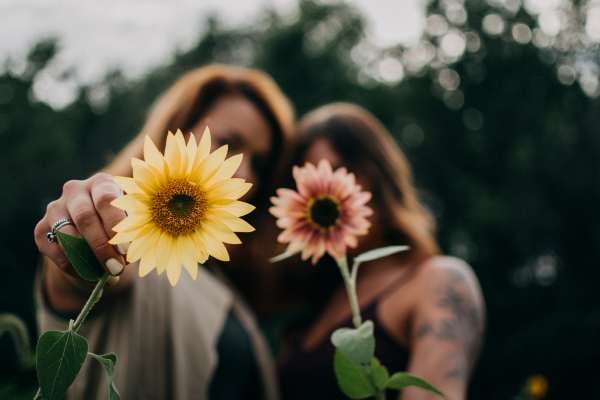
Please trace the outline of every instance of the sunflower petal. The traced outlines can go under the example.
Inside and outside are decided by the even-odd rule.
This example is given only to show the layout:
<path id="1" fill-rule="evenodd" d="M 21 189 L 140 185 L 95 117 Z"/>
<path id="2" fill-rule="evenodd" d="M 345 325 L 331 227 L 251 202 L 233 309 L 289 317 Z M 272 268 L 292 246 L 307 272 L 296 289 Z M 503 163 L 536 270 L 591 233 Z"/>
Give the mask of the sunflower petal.
<path id="1" fill-rule="evenodd" d="M 135 230 L 150 222 L 151 218 L 150 214 L 146 213 L 134 213 L 136 214 L 129 215 L 123 220 L 113 227 L 113 232 L 121 232 Z"/>
<path id="2" fill-rule="evenodd" d="M 211 199 L 227 199 L 236 200 L 240 198 L 249 191 L 253 184 L 245 182 L 243 179 L 236 178 L 232 178 L 221 182 L 217 184 L 207 192 L 207 196 Z"/>
<path id="3" fill-rule="evenodd" d="M 142 193 L 142 191 L 136 184 L 134 179 L 130 177 L 114 176 L 113 177 L 113 178 L 118 185 L 120 186 L 123 191 L 129 194 L 138 193 Z"/>
<path id="4" fill-rule="evenodd" d="M 159 170 L 164 170 L 164 159 L 162 155 L 156 147 L 154 143 L 149 136 L 146 136 L 144 140 L 143 155 L 144 153 L 144 160 L 151 165 Z"/>
<path id="5" fill-rule="evenodd" d="M 210 255 L 218 260 L 223 261 L 229 261 L 230 259 L 228 252 L 224 245 L 218 240 L 211 236 L 205 232 L 201 232 L 201 240 L 205 245 L 207 250 Z"/>
<path id="6" fill-rule="evenodd" d="M 131 161 L 133 172 L 133 177 L 137 186 L 142 189 L 146 193 L 152 193 L 158 190 L 161 181 L 160 177 L 160 173 L 156 170 L 150 165 L 139 159 L 133 158 Z"/>
<path id="7" fill-rule="evenodd" d="M 141 259 L 139 263 L 138 271 L 139 277 L 143 277 L 147 275 L 156 268 L 156 264 L 154 256 L 150 257 L 147 253 Z"/>
<path id="8" fill-rule="evenodd" d="M 243 158 L 243 154 L 239 154 L 229 158 L 222 163 L 218 169 L 211 178 L 207 180 L 205 184 L 207 188 L 219 182 L 232 177 L 238 169 L 241 163 Z"/>
<path id="9" fill-rule="evenodd" d="M 208 187 L 208 183 L 210 179 L 216 174 L 220 167 L 224 163 L 227 153 L 228 149 L 228 145 L 223 145 L 218 149 L 203 160 L 193 168 L 191 174 L 197 182 L 202 184 Z"/>
<path id="10" fill-rule="evenodd" d="M 131 211 L 135 211 L 146 212 L 148 209 L 147 203 L 148 199 L 148 196 L 140 193 L 134 193 L 132 194 L 127 194 L 119 197 L 113 200 L 110 204 L 113 206 L 122 210 Z"/>
<path id="11" fill-rule="evenodd" d="M 233 215 L 233 216 L 240 217 L 248 214 L 255 210 L 256 207 L 248 203 L 241 201 L 235 200 L 228 203 L 222 206 L 218 206 L 218 208 L 223 210 Z"/>
<path id="12" fill-rule="evenodd" d="M 179 246 L 181 254 L 183 267 L 194 280 L 197 278 L 198 271 L 198 267 L 197 252 L 194 245 L 194 242 L 191 236 L 179 238 L 180 244 Z"/>
<path id="13" fill-rule="evenodd" d="M 210 154 L 211 146 L 211 137 L 210 128 L 206 127 L 202 135 L 199 143 L 197 148 L 197 152 L 195 161 L 199 163 Z"/>

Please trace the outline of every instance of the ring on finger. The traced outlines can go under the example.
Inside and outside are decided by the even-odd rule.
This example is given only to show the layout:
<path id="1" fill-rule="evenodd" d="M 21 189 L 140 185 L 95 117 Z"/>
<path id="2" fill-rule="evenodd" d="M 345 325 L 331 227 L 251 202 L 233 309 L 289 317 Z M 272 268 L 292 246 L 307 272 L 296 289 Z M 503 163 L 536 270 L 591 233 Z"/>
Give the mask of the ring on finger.
<path id="1" fill-rule="evenodd" d="M 65 226 L 69 225 L 73 225 L 73 223 L 70 218 L 64 217 L 59 219 L 51 226 L 51 230 L 46 234 L 47 239 L 49 243 L 56 243 L 57 241 L 57 232 L 62 228 Z"/>

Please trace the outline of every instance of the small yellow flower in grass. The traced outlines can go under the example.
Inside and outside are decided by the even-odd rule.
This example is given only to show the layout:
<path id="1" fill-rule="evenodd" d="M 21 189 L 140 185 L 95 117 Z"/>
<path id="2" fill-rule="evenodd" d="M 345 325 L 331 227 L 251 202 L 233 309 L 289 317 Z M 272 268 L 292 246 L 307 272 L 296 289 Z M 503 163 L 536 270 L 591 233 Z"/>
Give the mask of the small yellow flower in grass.
<path id="1" fill-rule="evenodd" d="M 228 148 L 226 144 L 210 154 L 211 136 L 207 127 L 198 144 L 193 133 L 186 144 L 183 134 L 178 130 L 176 134 L 168 133 L 164 155 L 160 153 L 150 138 L 146 136 L 144 144 L 144 160 L 132 159 L 133 177 L 114 177 L 126 194 L 112 201 L 112 205 L 127 212 L 127 217 L 112 229 L 118 233 L 110 240 L 111 244 L 131 242 L 127 254 L 127 261 L 131 263 L 139 260 L 139 275 L 144 276 L 156 268 L 159 275 L 166 271 L 169 282 L 174 286 L 179 280 L 182 266 L 194 280 L 197 275 L 198 263 L 203 263 L 211 256 L 222 261 L 229 261 L 229 255 L 224 244 L 240 244 L 240 240 L 234 232 L 250 232 L 255 229 L 241 218 L 252 211 L 254 206 L 238 200 L 251 188 L 251 184 L 239 178 L 232 178 L 242 160 L 241 154 L 226 159 Z"/>
<path id="2" fill-rule="evenodd" d="M 361 186 L 356 183 L 354 175 L 342 167 L 334 171 L 328 161 L 322 159 L 316 167 L 309 162 L 302 168 L 294 166 L 293 173 L 298 191 L 287 189 L 277 189 L 277 197 L 270 198 L 273 204 L 269 211 L 277 218 L 277 226 L 285 230 L 278 237 L 279 242 L 289 244 L 285 254 L 290 255 L 301 251 L 303 261 L 311 257 L 314 265 L 326 252 L 337 260 L 346 255 L 347 247 L 357 247 L 357 236 L 366 234 L 370 225 L 367 218 L 373 211 L 365 205 L 371 199 L 371 193 L 361 190 Z"/>
<path id="3" fill-rule="evenodd" d="M 548 388 L 548 382 L 545 376 L 539 374 L 532 376 L 527 380 L 526 387 L 526 392 L 528 396 L 533 399 L 541 399 L 546 396 Z"/>

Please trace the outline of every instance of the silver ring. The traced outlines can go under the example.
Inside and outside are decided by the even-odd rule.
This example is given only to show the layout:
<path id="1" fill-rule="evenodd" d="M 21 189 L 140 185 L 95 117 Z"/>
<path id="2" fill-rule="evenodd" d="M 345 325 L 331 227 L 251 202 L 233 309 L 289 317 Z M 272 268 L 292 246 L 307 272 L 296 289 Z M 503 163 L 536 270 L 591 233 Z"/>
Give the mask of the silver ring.
<path id="1" fill-rule="evenodd" d="M 47 239 L 49 243 L 56 243 L 57 241 L 57 232 L 62 228 L 65 226 L 69 225 L 73 225 L 73 222 L 68 218 L 64 217 L 59 219 L 52 225 L 51 229 L 47 234 Z"/>

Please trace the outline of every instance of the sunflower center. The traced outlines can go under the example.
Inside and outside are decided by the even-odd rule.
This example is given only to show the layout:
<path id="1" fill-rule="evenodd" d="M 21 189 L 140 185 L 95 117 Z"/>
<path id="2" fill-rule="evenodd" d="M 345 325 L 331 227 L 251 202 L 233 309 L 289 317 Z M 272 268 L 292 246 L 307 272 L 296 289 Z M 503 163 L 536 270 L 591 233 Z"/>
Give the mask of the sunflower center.
<path id="1" fill-rule="evenodd" d="M 195 185 L 185 180 L 173 180 L 166 184 L 153 195 L 151 210 L 153 222 L 163 230 L 173 236 L 177 236 L 189 234 L 195 231 L 200 225 L 206 212 L 207 206 L 207 202 L 203 192 Z"/>
<path id="2" fill-rule="evenodd" d="M 340 214 L 338 202 L 329 197 L 322 197 L 314 200 L 310 206 L 309 211 L 309 217 L 312 222 L 321 228 L 328 228 L 336 224 Z"/>
<path id="3" fill-rule="evenodd" d="M 195 202 L 194 198 L 188 195 L 184 194 L 177 194 L 170 199 L 168 203 L 168 207 L 171 212 L 179 217 L 182 217 L 189 214 L 190 210 L 194 207 Z"/>

